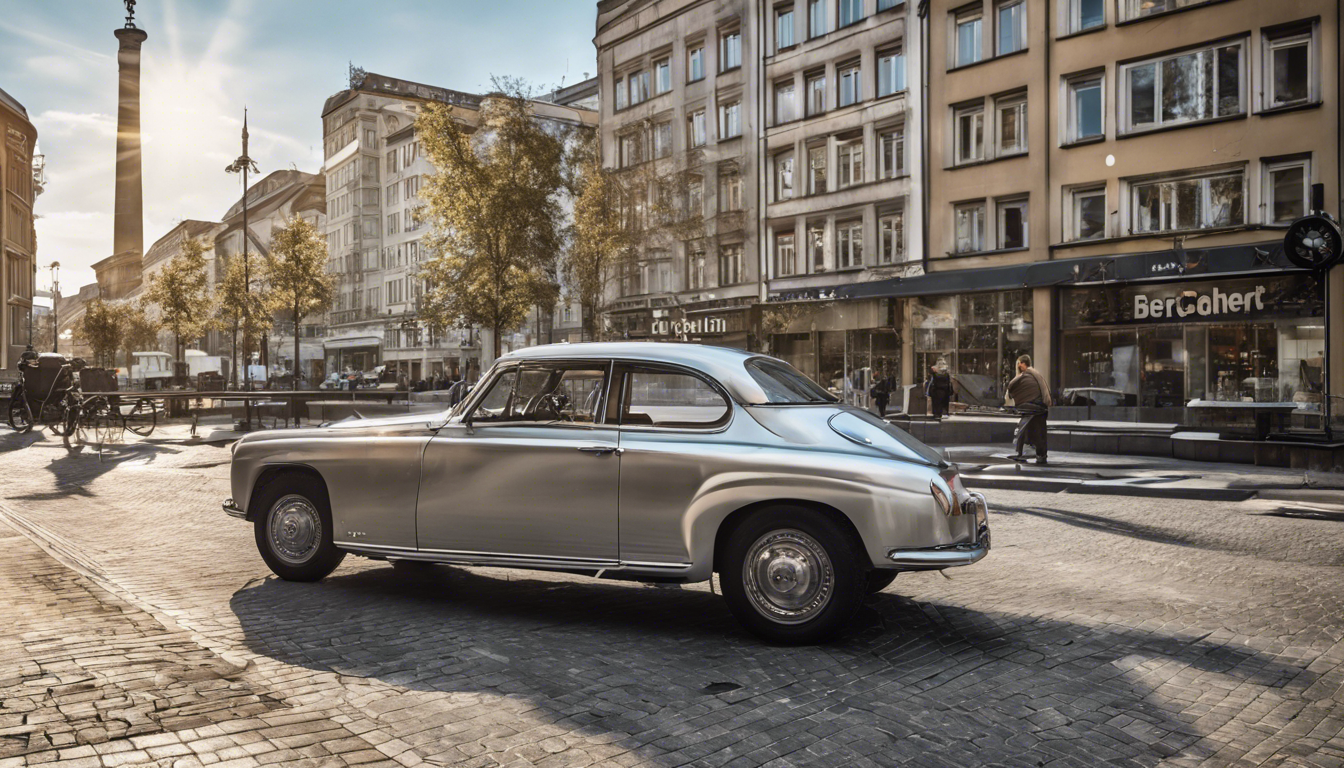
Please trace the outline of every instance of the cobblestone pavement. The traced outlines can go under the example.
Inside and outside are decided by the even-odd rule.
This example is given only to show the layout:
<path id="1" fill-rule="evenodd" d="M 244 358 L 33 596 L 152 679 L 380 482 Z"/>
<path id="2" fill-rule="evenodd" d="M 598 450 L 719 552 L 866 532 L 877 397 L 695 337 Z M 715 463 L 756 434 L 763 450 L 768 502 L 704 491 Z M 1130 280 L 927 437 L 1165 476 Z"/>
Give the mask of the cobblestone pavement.
<path id="1" fill-rule="evenodd" d="M 853 633 L 828 646 L 776 649 L 743 633 L 708 584 L 666 589 L 551 574 L 437 567 L 413 576 L 355 557 L 318 585 L 272 579 L 256 552 L 249 527 L 218 512 L 227 488 L 227 447 L 144 442 L 114 447 L 101 459 L 51 437 L 0 435 L 0 600 L 10 627 L 0 634 L 0 767 L 66 760 L 68 765 L 420 765 L 515 766 L 1224 765 L 1344 765 L 1344 522 L 1330 514 L 1301 516 L 1281 502 L 1230 503 L 991 491 L 995 551 L 975 568 L 904 576 L 868 602 Z"/>

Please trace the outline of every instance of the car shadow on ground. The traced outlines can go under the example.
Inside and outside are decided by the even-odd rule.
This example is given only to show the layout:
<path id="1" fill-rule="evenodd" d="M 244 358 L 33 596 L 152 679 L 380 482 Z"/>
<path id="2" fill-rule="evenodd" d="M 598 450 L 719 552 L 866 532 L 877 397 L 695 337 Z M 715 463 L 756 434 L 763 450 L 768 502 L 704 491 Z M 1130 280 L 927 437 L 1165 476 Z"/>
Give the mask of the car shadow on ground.
<path id="1" fill-rule="evenodd" d="M 1095 628 L 1032 616 L 983 613 L 959 606 L 919 602 L 886 591 L 869 599 L 850 634 L 826 646 L 772 647 L 743 632 L 719 597 L 701 590 L 652 588 L 624 583 L 556 581 L 493 570 L 481 572 L 438 566 L 413 576 L 382 567 L 335 575 L 316 585 L 267 579 L 239 590 L 230 601 L 251 651 L 286 663 L 389 683 L 406 695 L 473 693 L 526 698 L 534 719 L 610 739 L 657 764 L 680 764 L 716 754 L 760 765 L 786 753 L 790 764 L 843 765 L 865 757 L 883 765 L 918 758 L 944 765 L 1037 764 L 1068 756 L 1081 765 L 1117 759 L 1148 766 L 1174 754 L 1211 756 L 1222 744 L 1204 744 L 1178 703 L 1155 695 L 1143 672 L 1170 662 L 1271 687 L 1305 688 L 1315 676 L 1245 649 L 1113 625 Z M 415 746 L 423 758 L 453 759 L 455 740 L 448 736 Z M 397 736 L 398 720 L 383 724 Z"/>

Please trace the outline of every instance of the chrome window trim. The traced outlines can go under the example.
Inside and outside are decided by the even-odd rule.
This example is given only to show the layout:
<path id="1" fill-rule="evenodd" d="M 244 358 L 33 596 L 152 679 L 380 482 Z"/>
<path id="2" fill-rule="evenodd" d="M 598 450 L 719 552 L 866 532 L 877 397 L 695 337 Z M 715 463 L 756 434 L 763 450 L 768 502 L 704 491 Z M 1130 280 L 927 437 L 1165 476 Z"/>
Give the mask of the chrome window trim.
<path id="1" fill-rule="evenodd" d="M 571 367 L 581 365 L 591 365 L 595 368 L 601 367 L 605 373 L 598 404 L 594 412 L 597 418 L 590 424 L 526 421 L 494 421 L 471 425 L 475 430 L 501 426 L 518 427 L 522 426 L 547 427 L 593 430 L 600 428 L 617 426 L 606 423 L 606 411 L 608 390 L 614 375 L 615 361 L 605 358 L 545 358 L 502 361 L 491 367 L 489 378 L 484 380 L 473 391 L 472 400 L 459 417 L 459 422 L 476 409 L 499 377 L 509 370 L 539 367 Z"/>

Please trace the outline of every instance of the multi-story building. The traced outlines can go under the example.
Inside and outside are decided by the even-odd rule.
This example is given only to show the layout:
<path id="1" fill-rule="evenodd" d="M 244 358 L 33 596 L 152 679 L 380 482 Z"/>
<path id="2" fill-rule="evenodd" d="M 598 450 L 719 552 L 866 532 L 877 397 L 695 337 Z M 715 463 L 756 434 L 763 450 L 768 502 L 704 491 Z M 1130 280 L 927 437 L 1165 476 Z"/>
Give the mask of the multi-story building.
<path id="1" fill-rule="evenodd" d="M 1340 6 L 1331 0 L 1118 0 L 974 0 L 930 0 L 927 11 L 929 224 L 925 279 L 878 289 L 906 301 L 905 318 L 920 373 L 939 357 L 949 362 L 970 398 L 999 403 L 1016 355 L 1029 352 L 1068 402 L 1092 406 L 1091 416 L 1179 422 L 1189 400 L 1298 402 L 1307 410 L 1319 409 L 1323 364 L 1329 356 L 1335 381 L 1344 381 L 1344 325 L 1335 312 L 1334 350 L 1325 350 L 1324 287 L 1315 276 L 1292 267 L 1280 251 L 1285 226 L 1308 210 L 1310 185 L 1323 184 L 1327 211 L 1340 215 Z M 1330 290 L 1336 302 L 1344 298 L 1344 270 L 1335 269 Z"/>
<path id="2" fill-rule="evenodd" d="M 19 357 L 30 340 L 36 269 L 36 240 L 33 208 L 38 189 L 35 180 L 34 153 L 37 133 L 21 103 L 0 89 L 0 130 L 3 134 L 3 144 L 0 148 L 0 182 L 4 197 L 0 204 L 0 377 L 12 382 Z"/>
<path id="3" fill-rule="evenodd" d="M 414 122 L 423 104 L 434 102 L 452 105 L 469 125 L 474 124 L 484 97 L 369 73 L 355 73 L 348 89 L 328 98 L 323 110 L 328 206 L 327 232 L 331 271 L 340 279 L 336 306 L 330 314 L 330 336 L 324 341 L 328 370 L 368 370 L 385 363 L 413 380 L 434 376 L 475 378 L 491 361 L 491 330 L 470 327 L 434 334 L 419 321 L 416 312 L 423 285 L 416 277 L 423 256 L 426 228 L 415 217 L 423 177 L 434 172 L 415 134 Z M 582 105 L 588 90 L 574 86 L 565 97 L 533 101 L 536 118 L 570 126 L 593 126 L 597 115 Z M 551 339 L 527 334 L 506 338 L 502 349 Z"/>
<path id="4" fill-rule="evenodd" d="M 620 169 L 628 193 L 627 218 L 646 231 L 638 256 L 623 265 L 605 310 L 608 338 L 684 338 L 742 347 L 749 345 L 750 308 L 761 299 L 760 212 L 761 61 L 757 3 L 744 0 L 602 0 L 598 4 L 596 47 L 604 99 L 601 108 L 600 139 L 605 167 Z M 675 211 L 670 226 L 650 210 Z"/>

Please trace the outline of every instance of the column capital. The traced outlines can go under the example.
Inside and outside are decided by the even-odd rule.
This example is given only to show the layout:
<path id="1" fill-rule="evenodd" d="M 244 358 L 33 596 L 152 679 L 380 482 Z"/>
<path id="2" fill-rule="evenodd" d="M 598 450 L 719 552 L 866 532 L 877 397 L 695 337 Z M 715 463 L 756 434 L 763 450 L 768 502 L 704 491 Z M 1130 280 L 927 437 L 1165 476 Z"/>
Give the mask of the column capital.
<path id="1" fill-rule="evenodd" d="M 119 28 L 114 31 L 114 35 L 120 42 L 120 47 L 122 50 L 129 49 L 138 49 L 147 38 L 147 34 L 144 30 L 137 28 Z"/>

